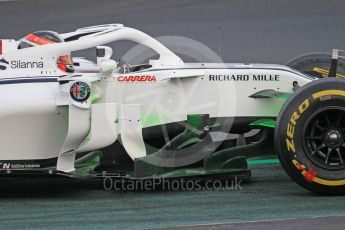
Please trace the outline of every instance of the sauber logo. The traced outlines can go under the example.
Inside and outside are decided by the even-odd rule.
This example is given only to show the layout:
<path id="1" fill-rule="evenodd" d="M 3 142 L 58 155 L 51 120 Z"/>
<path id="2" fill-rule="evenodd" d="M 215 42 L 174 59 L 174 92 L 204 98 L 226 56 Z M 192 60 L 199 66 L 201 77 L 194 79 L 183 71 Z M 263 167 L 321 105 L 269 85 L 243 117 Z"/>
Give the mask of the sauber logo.
<path id="1" fill-rule="evenodd" d="M 152 75 L 147 75 L 145 76 L 120 76 L 117 78 L 118 82 L 125 83 L 152 83 L 156 82 L 156 77 Z"/>

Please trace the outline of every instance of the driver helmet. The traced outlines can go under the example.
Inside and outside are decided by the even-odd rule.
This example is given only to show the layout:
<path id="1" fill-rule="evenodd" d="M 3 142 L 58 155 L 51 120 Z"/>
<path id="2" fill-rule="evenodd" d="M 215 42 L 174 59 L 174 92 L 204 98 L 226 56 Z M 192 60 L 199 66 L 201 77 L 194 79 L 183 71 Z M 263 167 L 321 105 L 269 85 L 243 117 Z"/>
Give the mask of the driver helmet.
<path id="1" fill-rule="evenodd" d="M 20 49 L 42 45 L 57 43 L 61 43 L 65 41 L 64 40 L 58 33 L 51 31 L 38 31 L 29 34 L 20 40 L 20 42 L 18 48 Z M 64 56 L 60 56 L 58 59 L 57 64 L 59 69 L 65 72 L 70 72 L 70 73 L 74 72 L 72 56 L 70 55 L 66 55 Z"/>

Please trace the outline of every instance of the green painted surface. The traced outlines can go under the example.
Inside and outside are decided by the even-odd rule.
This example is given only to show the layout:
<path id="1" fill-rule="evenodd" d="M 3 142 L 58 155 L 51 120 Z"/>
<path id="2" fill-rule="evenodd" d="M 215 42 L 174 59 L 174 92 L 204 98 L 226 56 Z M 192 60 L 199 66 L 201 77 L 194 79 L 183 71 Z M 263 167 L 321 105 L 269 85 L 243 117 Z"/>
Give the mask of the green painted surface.
<path id="1" fill-rule="evenodd" d="M 271 119 L 262 119 L 258 120 L 250 124 L 252 126 L 259 126 L 264 127 L 275 128 L 276 126 L 276 121 Z"/>
<path id="2" fill-rule="evenodd" d="M 93 173 L 96 167 L 97 167 L 100 165 L 100 161 L 102 153 L 99 151 L 97 152 L 92 152 L 94 153 L 87 156 L 89 157 L 84 157 L 83 159 L 79 160 L 75 163 L 75 169 L 76 169 L 74 173 L 75 174 L 77 178 L 92 178 L 93 176 L 92 172 Z"/>
<path id="3" fill-rule="evenodd" d="M 196 137 L 194 138 L 192 138 L 186 141 L 177 147 L 177 149 L 182 149 L 187 147 L 193 144 L 199 143 L 203 141 L 202 140 Z"/>
<path id="4" fill-rule="evenodd" d="M 274 158 L 270 159 L 253 159 L 247 160 L 248 166 L 264 165 L 265 164 L 278 164 L 280 163 L 278 159 L 277 158 Z"/>
<path id="5" fill-rule="evenodd" d="M 193 127 L 200 127 L 202 123 L 202 116 L 198 115 L 188 115 L 188 121 L 187 121 L 190 126 Z"/>
<path id="6" fill-rule="evenodd" d="M 147 127 L 149 127 L 155 125 L 160 124 L 160 120 L 162 119 L 159 114 L 155 113 L 152 113 L 144 115 L 142 121 L 143 121 L 142 124 L 144 128 Z"/>
<path id="7" fill-rule="evenodd" d="M 91 101 L 91 103 L 93 103 L 100 99 L 101 97 L 101 95 L 99 94 L 92 94 L 90 99 Z"/>

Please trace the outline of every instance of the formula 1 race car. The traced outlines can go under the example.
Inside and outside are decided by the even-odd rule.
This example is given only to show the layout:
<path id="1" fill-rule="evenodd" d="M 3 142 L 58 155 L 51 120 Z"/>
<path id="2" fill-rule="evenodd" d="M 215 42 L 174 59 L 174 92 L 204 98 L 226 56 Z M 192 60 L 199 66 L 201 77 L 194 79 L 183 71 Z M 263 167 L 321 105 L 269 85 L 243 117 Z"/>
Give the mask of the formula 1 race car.
<path id="1" fill-rule="evenodd" d="M 292 67 L 269 64 L 184 63 L 179 57 L 155 39 L 140 31 L 117 24 L 110 24 L 83 28 L 65 34 L 43 31 L 30 34 L 21 40 L 0 39 L 0 141 L 1 145 L 0 170 L 1 174 L 57 174 L 80 178 L 106 176 L 121 177 L 131 179 L 190 177 L 250 177 L 247 160 L 267 157 L 277 154 L 284 168 L 291 178 L 305 188 L 317 193 L 345 194 L 345 95 L 343 75 L 336 71 L 338 55 L 337 50 L 324 62 L 314 56 L 303 57 L 290 63 Z M 113 49 L 104 45 L 121 40 L 126 40 L 138 43 L 150 48 L 158 54 L 158 58 L 139 65 L 120 64 L 111 58 Z M 95 47 L 97 56 L 96 61 L 71 56 L 73 52 Z M 325 76 L 336 77 L 316 80 Z"/>

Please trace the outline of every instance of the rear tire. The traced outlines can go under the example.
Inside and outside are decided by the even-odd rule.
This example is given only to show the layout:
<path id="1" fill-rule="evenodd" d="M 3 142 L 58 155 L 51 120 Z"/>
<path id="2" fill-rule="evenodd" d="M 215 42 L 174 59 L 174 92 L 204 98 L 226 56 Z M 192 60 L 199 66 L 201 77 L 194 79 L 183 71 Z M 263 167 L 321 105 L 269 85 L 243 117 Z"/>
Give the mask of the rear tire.
<path id="1" fill-rule="evenodd" d="M 327 78 L 311 82 L 298 90 L 284 105 L 277 119 L 277 125 L 275 131 L 275 150 L 283 167 L 289 176 L 296 182 L 303 187 L 315 193 L 330 194 L 345 194 L 345 79 Z"/>

